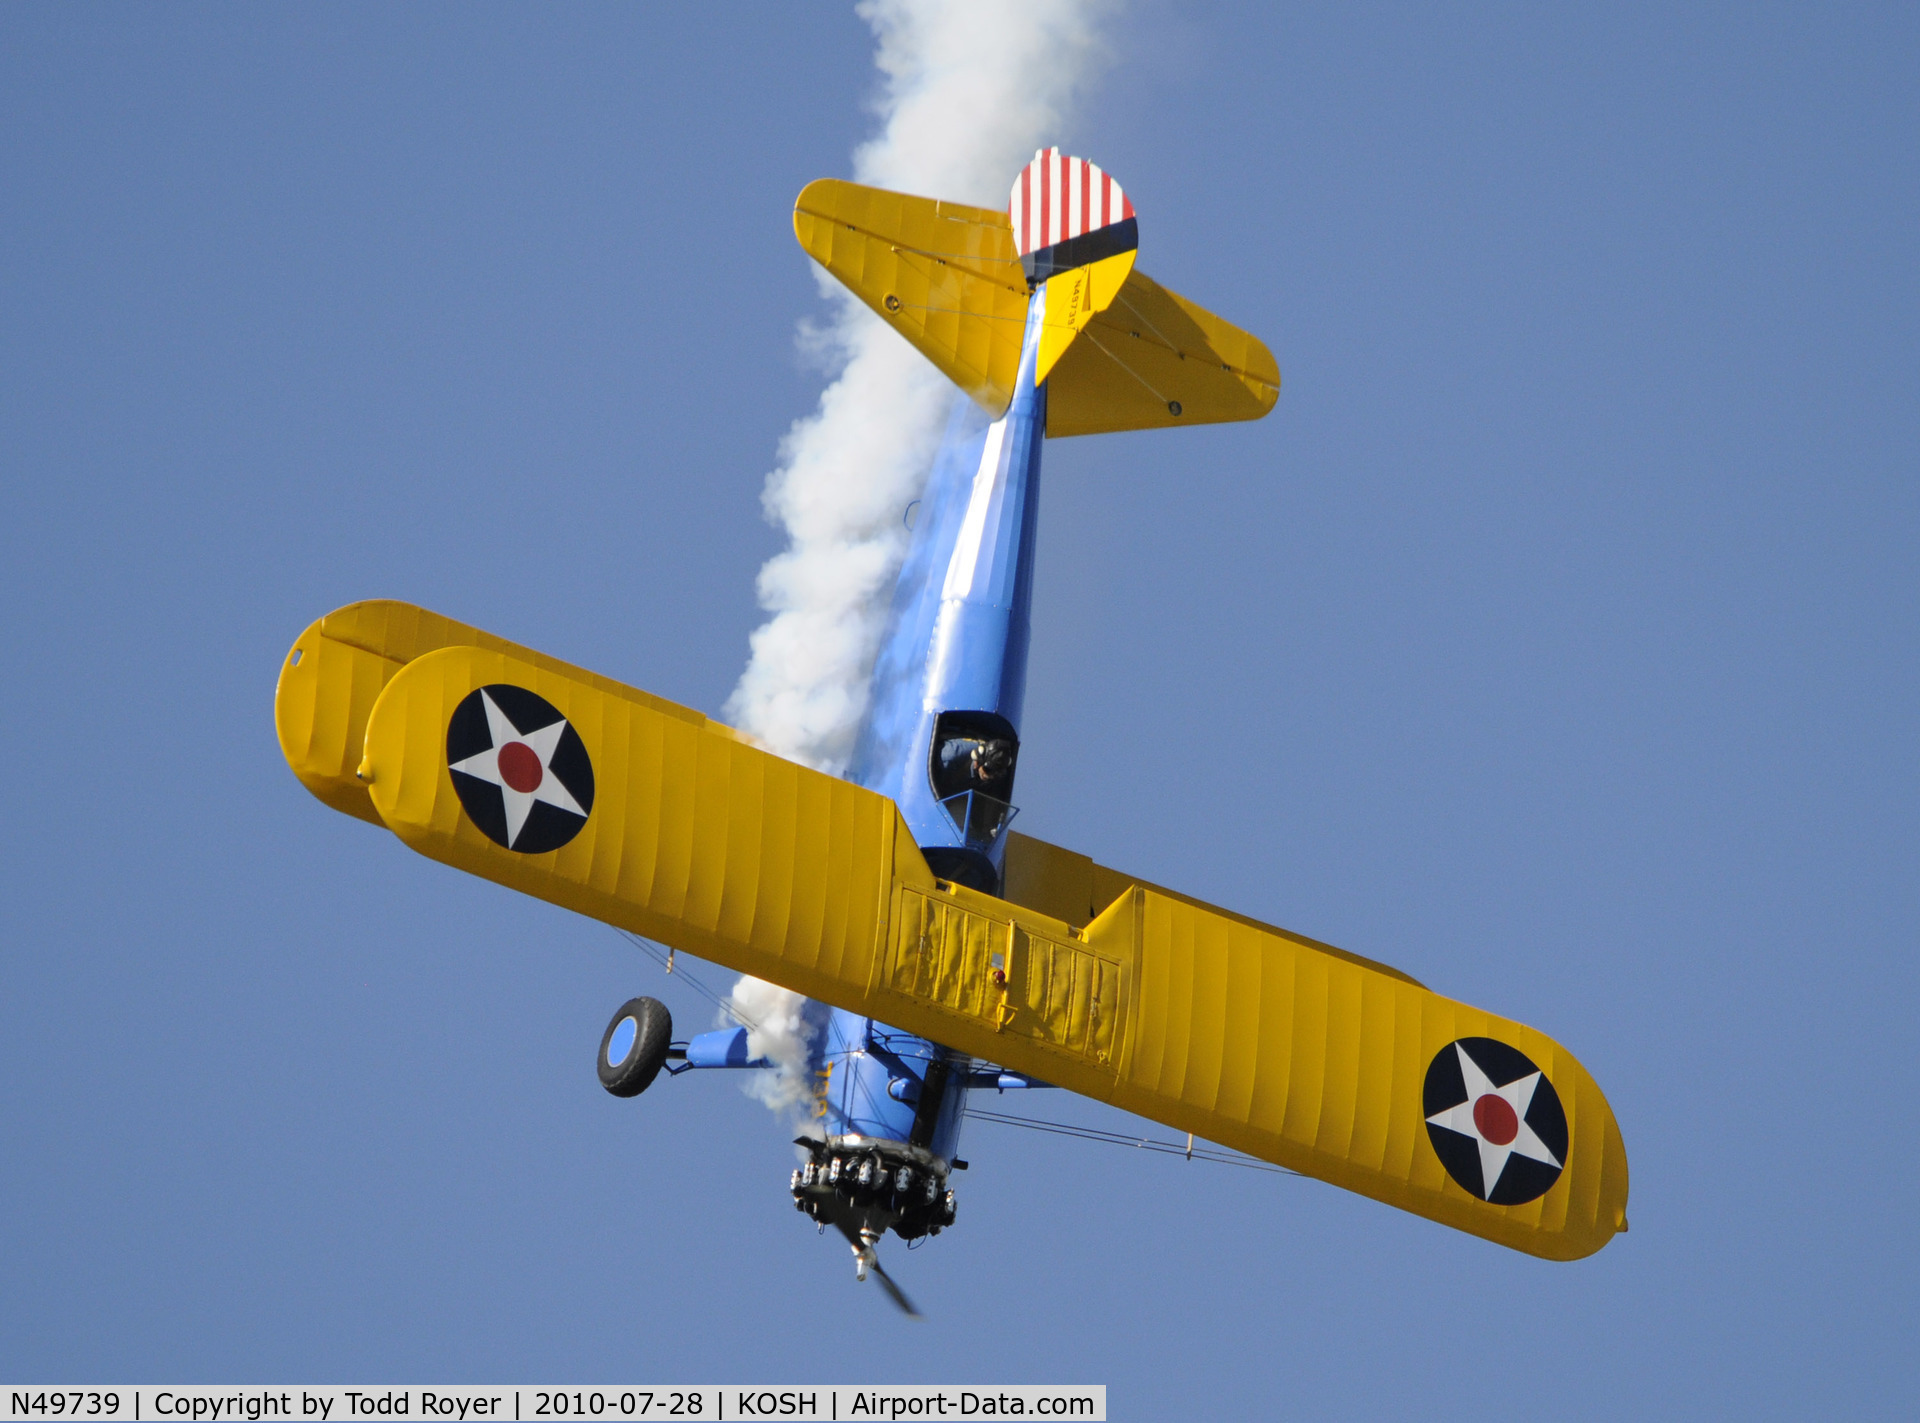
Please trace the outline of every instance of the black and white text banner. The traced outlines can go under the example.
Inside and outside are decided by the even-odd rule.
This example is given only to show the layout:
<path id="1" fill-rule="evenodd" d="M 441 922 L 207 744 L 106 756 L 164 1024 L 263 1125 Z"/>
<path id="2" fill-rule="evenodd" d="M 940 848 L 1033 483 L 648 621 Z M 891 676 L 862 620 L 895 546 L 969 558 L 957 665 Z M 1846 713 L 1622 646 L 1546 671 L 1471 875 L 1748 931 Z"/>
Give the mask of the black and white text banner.
<path id="1" fill-rule="evenodd" d="M 104 1386 L 0 1385 L 0 1423 L 72 1419 L 89 1423 L 264 1423 L 295 1419 L 300 1423 L 439 1423 L 545 1423 L 549 1420 L 698 1420 L 703 1423 L 766 1419 L 847 1420 L 1005 1419 L 1010 1418 L 1105 1421 L 1106 1387 L 1026 1385 L 694 1385 L 528 1386 Z"/>

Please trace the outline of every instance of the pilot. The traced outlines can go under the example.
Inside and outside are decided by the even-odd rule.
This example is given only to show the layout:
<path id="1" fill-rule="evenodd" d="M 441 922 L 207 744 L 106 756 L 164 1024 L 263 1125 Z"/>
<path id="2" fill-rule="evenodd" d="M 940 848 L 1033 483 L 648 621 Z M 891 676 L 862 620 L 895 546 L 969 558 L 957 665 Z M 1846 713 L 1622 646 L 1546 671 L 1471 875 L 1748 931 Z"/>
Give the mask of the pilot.
<path id="1" fill-rule="evenodd" d="M 1014 743 L 1002 738 L 987 739 L 968 737 L 955 737 L 943 743 L 940 753 L 942 767 L 961 769 L 970 788 L 987 789 L 1005 781 L 1012 773 L 1014 758 Z"/>
<path id="2" fill-rule="evenodd" d="M 1010 773 L 1013 759 L 1010 744 L 1004 740 L 996 739 L 975 743 L 970 753 L 970 773 L 972 779 L 985 786 L 1004 780 Z"/>

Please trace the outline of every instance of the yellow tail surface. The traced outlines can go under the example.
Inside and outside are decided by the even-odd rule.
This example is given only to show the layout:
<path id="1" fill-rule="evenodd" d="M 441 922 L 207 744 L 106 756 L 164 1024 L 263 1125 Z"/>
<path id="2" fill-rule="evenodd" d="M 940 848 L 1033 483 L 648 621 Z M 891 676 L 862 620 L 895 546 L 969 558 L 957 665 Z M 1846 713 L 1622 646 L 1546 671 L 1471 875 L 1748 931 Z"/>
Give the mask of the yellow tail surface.
<path id="1" fill-rule="evenodd" d="M 1007 214 L 824 178 L 806 186 L 795 203 L 794 230 L 802 247 L 992 415 L 1003 414 L 1013 395 L 1030 291 Z M 1258 338 L 1162 286 L 1135 268 L 1132 251 L 1050 279 L 1038 377 L 1048 381 L 1048 437 L 1261 418 L 1277 401 L 1281 376 L 1271 352 Z"/>

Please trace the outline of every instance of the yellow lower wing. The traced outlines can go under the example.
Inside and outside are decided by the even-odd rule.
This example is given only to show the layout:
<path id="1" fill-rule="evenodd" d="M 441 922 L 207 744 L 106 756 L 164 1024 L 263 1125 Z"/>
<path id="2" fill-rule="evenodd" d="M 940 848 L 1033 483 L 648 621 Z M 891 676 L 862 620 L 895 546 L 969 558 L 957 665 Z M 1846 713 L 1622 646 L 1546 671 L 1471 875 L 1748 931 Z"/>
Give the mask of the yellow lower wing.
<path id="1" fill-rule="evenodd" d="M 1133 879 L 1041 842 L 1014 838 L 1004 901 L 936 880 L 890 800 L 763 752 L 699 714 L 402 604 L 358 604 L 309 627 L 287 658 L 275 704 L 283 747 L 303 782 L 335 807 L 363 814 L 354 796 L 416 851 L 456 867 L 1058 1085 L 1539 1257 L 1569 1259 L 1591 1254 L 1626 1224 L 1627 1166 L 1619 1131 L 1602 1093 L 1574 1057 L 1541 1033 L 1434 994 L 1396 971 Z M 559 849 L 524 855 L 497 843 L 465 813 L 449 769 L 449 720 L 477 689 L 506 686 L 543 697 L 568 720 L 591 762 L 594 794 L 585 820 Z M 1458 1183 L 1431 1143 L 1432 1074 L 1461 1041 L 1495 1040 L 1535 1064 L 1564 1110 L 1564 1159 L 1550 1189 L 1523 1204 L 1496 1205 Z"/>

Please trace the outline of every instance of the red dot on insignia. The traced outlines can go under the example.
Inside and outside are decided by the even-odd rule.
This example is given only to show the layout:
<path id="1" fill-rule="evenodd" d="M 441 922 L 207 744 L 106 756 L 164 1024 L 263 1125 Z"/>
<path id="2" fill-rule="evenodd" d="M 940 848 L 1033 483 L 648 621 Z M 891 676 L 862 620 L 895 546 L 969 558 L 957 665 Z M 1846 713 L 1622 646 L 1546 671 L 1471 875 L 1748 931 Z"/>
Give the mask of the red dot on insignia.
<path id="1" fill-rule="evenodd" d="M 1474 1103 L 1473 1117 L 1476 1128 L 1487 1141 L 1496 1146 L 1507 1146 L 1518 1136 L 1519 1120 L 1513 1106 L 1502 1097 L 1492 1094 L 1484 1094 Z"/>
<path id="2" fill-rule="evenodd" d="M 514 741 L 501 748 L 496 761 L 502 781 L 512 790 L 524 794 L 536 791 L 544 778 L 544 771 L 538 756 L 531 747 L 522 742 Z"/>

